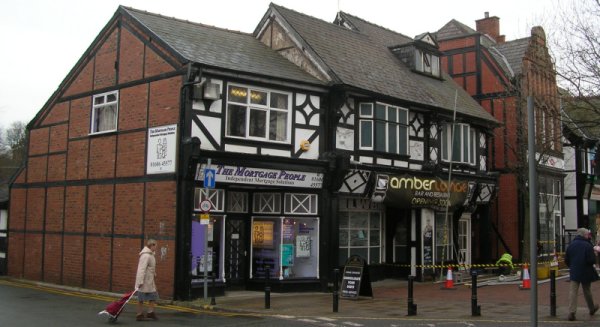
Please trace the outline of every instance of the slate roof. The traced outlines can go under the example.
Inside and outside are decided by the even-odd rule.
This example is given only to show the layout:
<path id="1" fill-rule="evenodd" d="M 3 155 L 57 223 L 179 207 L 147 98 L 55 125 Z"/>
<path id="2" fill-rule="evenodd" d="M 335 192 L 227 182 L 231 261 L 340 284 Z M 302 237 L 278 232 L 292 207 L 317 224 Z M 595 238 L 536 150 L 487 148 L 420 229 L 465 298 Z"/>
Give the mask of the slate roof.
<path id="1" fill-rule="evenodd" d="M 413 72 L 391 52 L 388 46 L 398 41 L 405 43 L 409 38 L 352 16 L 345 14 L 357 30 L 353 30 L 300 13 L 272 3 L 271 8 L 280 15 L 325 64 L 334 78 L 334 83 L 343 84 L 422 105 L 444 109 L 450 111 L 454 110 L 455 94 L 457 92 L 457 113 L 482 120 L 488 123 L 498 122 L 487 112 L 447 75 L 443 74 L 443 80 L 432 78 Z"/>
<path id="2" fill-rule="evenodd" d="M 445 40 L 460 37 L 477 33 L 477 31 L 462 23 L 454 19 L 452 19 L 441 28 L 435 34 L 438 40 Z"/>
<path id="3" fill-rule="evenodd" d="M 529 46 L 530 37 L 509 41 L 501 44 L 497 44 L 495 47 L 499 51 L 505 56 L 512 69 L 515 74 L 520 74 L 522 71 L 522 64 L 523 58 Z"/>
<path id="4" fill-rule="evenodd" d="M 251 34 L 219 28 L 151 13 L 127 7 L 122 6 L 118 8 L 127 14 L 144 26 L 172 49 L 186 60 L 217 68 L 222 68 L 242 72 L 320 85 L 324 84 L 298 67 L 259 41 Z"/>

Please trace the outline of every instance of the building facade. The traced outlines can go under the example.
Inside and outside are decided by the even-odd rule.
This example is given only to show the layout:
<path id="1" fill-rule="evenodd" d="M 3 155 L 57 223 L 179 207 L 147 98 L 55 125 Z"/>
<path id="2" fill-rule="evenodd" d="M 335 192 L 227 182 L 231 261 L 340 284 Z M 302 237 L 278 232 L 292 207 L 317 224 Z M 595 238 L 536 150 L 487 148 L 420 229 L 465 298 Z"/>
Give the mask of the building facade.
<path id="1" fill-rule="evenodd" d="M 11 186 L 8 234 L 8 274 L 15 277 L 117 292 L 128 290 L 134 278 L 138 253 L 147 238 L 159 239 L 157 286 L 162 297 L 188 299 L 202 289 L 206 275 L 214 276 L 222 289 L 262 287 L 268 277 L 276 290 L 326 289 L 334 270 L 355 254 L 366 260 L 374 278 L 411 275 L 433 276 L 435 263 L 471 263 L 473 226 L 490 219 L 490 205 L 497 177 L 489 172 L 489 132 L 499 123 L 441 70 L 439 47 L 430 33 L 413 39 L 341 12 L 333 24 L 272 4 L 251 35 L 120 7 L 54 94 L 28 126 L 29 142 L 27 161 Z"/>
<path id="2" fill-rule="evenodd" d="M 532 28 L 530 37 L 508 41 L 500 33 L 500 18 L 486 14 L 484 18 L 476 21 L 476 30 L 452 19 L 435 34 L 443 52 L 442 69 L 446 71 L 491 114 L 503 124 L 494 131 L 490 170 L 499 172 L 498 199 L 493 208 L 491 221 L 487 222 L 488 234 L 494 242 L 481 245 L 481 257 L 487 261 L 499 257 L 506 252 L 519 259 L 528 257 L 526 253 L 529 231 L 528 197 L 527 108 L 527 99 L 530 95 L 534 101 L 536 136 L 536 152 L 535 159 L 537 163 L 539 212 L 538 228 L 539 254 L 550 254 L 562 247 L 562 236 L 564 232 L 564 214 L 563 209 L 565 166 L 562 150 L 559 99 L 552 59 L 549 54 L 544 31 L 540 26 Z"/>

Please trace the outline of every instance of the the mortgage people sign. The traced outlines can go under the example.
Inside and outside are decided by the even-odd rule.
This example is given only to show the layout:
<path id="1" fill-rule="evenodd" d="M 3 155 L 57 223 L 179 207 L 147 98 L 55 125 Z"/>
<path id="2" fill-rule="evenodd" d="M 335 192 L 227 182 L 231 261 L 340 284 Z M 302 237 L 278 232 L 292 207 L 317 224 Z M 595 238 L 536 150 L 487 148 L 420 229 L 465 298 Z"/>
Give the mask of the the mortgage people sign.
<path id="1" fill-rule="evenodd" d="M 400 176 L 390 176 L 385 202 L 391 205 L 398 207 L 414 208 L 416 207 L 431 208 L 437 210 L 442 210 L 447 207 L 454 208 L 464 205 L 466 200 L 472 195 L 475 186 L 475 182 L 453 179 L 450 181 L 438 178 L 424 177 L 420 177 L 409 175 L 402 175 Z"/>

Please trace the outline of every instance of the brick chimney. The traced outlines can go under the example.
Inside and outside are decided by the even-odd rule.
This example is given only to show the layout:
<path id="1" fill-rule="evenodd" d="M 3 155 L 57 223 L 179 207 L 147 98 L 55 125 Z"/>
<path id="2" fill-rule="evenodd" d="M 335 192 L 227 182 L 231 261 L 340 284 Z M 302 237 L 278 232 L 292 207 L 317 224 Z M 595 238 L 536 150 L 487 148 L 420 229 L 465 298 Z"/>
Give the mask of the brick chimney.
<path id="1" fill-rule="evenodd" d="M 489 12 L 484 12 L 485 17 L 482 19 L 476 20 L 476 30 L 481 33 L 489 35 L 492 38 L 498 43 L 505 43 L 505 35 L 500 35 L 499 18 L 496 16 L 489 17 Z"/>

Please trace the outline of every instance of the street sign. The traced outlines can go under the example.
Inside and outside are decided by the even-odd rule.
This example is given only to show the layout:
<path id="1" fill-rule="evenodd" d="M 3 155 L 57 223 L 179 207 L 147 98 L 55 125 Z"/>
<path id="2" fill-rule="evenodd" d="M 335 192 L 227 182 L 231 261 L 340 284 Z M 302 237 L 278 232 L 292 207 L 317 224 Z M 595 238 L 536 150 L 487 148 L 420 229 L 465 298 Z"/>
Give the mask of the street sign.
<path id="1" fill-rule="evenodd" d="M 216 174 L 216 173 L 215 169 L 205 169 L 204 172 L 204 187 L 207 188 L 211 188 L 209 189 L 215 188 Z"/>
<path id="2" fill-rule="evenodd" d="M 203 200 L 200 204 L 200 210 L 203 212 L 210 212 L 210 210 L 212 207 L 212 205 L 210 201 L 208 200 Z"/>

